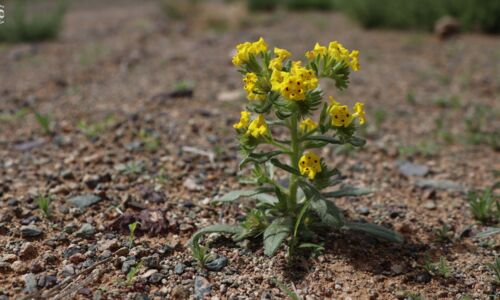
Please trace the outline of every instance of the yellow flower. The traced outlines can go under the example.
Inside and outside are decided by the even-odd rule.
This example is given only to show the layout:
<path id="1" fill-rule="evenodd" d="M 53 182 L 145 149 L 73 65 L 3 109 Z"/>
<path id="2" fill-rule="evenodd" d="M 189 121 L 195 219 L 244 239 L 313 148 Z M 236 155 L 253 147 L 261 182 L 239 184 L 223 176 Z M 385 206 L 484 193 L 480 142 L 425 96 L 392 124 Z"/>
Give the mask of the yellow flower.
<path id="1" fill-rule="evenodd" d="M 233 125 L 234 128 L 237 129 L 247 128 L 248 127 L 251 114 L 250 112 L 246 111 L 241 111 L 241 117 L 239 122 Z"/>
<path id="2" fill-rule="evenodd" d="M 268 127 L 262 114 L 259 114 L 259 116 L 251 122 L 246 133 L 247 135 L 251 135 L 255 138 L 259 138 L 257 137 L 265 135 L 268 133 Z"/>
<path id="3" fill-rule="evenodd" d="M 306 94 L 308 91 L 313 90 L 318 87 L 318 80 L 313 71 L 306 68 L 302 67 L 300 61 L 292 62 L 292 66 L 290 72 L 282 72 L 274 74 L 274 71 L 271 77 L 272 89 L 275 90 L 280 91 L 283 96 L 289 100 L 298 101 L 305 100 Z"/>
<path id="4" fill-rule="evenodd" d="M 267 52 L 267 45 L 262 36 L 258 41 L 253 43 L 247 42 L 240 44 L 236 46 L 237 54 L 233 57 L 232 61 L 235 66 L 240 66 L 244 64 L 249 60 L 251 55 L 257 55 L 263 52 Z"/>
<path id="5" fill-rule="evenodd" d="M 357 102 L 354 106 L 354 110 L 353 117 L 357 117 L 359 118 L 359 122 L 362 126 L 365 123 L 366 119 L 364 108 L 364 104 L 359 102 Z"/>
<path id="6" fill-rule="evenodd" d="M 289 58 L 291 55 L 291 53 L 285 49 L 283 49 L 275 47 L 274 50 L 274 54 L 279 58 L 282 60 Z"/>
<path id="7" fill-rule="evenodd" d="M 302 175 L 307 175 L 310 180 L 314 179 L 317 173 L 321 172 L 321 166 L 320 159 L 314 152 L 308 151 L 304 153 L 304 155 L 300 158 L 299 163 L 299 170 Z"/>
<path id="8" fill-rule="evenodd" d="M 308 59 L 312 60 L 321 55 L 326 55 L 327 53 L 327 48 L 324 46 L 322 46 L 318 43 L 316 43 L 313 50 L 307 51 L 305 54 L 305 55 Z"/>
<path id="9" fill-rule="evenodd" d="M 258 76 L 254 73 L 248 72 L 243 79 L 244 84 L 244 88 L 247 93 L 247 98 L 250 100 L 263 100 L 267 97 L 263 94 L 257 93 L 255 93 L 256 89 L 258 92 L 258 85 L 257 87 L 258 80 Z"/>
<path id="10" fill-rule="evenodd" d="M 299 126 L 302 131 L 304 132 L 308 132 L 313 130 L 317 128 L 318 126 L 318 125 L 315 121 L 310 118 L 308 118 L 302 121 L 301 122 Z"/>
<path id="11" fill-rule="evenodd" d="M 358 50 L 354 50 L 350 53 L 349 58 L 350 56 L 350 66 L 354 71 L 358 71 L 360 70 L 360 66 L 358 58 L 359 56 L 359 52 Z"/>
<path id="12" fill-rule="evenodd" d="M 331 103 L 328 111 L 331 117 L 332 121 L 332 125 L 339 127 L 343 126 L 344 127 L 348 127 L 355 118 L 359 118 L 359 122 L 362 126 L 366 121 L 364 109 L 364 104 L 359 102 L 356 103 L 353 108 L 355 113 L 350 114 L 349 108 L 345 105 L 341 105 L 340 103 L 335 101 L 333 97 L 329 96 Z"/>

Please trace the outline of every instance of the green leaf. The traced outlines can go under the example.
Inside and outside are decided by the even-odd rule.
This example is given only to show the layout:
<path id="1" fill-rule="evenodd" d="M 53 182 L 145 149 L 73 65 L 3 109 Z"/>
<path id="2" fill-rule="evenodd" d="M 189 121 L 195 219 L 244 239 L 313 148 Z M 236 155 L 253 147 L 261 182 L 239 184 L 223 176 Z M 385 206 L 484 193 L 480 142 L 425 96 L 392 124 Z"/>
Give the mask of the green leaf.
<path id="1" fill-rule="evenodd" d="M 362 139 L 358 137 L 352 136 L 349 141 L 350 144 L 356 147 L 361 147 L 365 145 L 366 144 L 366 140 Z"/>
<path id="2" fill-rule="evenodd" d="M 291 231 L 291 219 L 280 218 L 275 220 L 268 226 L 264 232 L 264 254 L 268 256 L 273 256 L 279 247 L 282 243 L 289 235 Z"/>
<path id="3" fill-rule="evenodd" d="M 296 237 L 297 235 L 298 229 L 303 218 L 308 209 L 311 202 L 310 200 L 308 201 L 306 201 L 302 207 L 300 212 L 295 223 L 293 236 Z"/>
<path id="4" fill-rule="evenodd" d="M 490 236 L 495 235 L 500 233 L 500 228 L 496 227 L 492 227 L 494 228 L 489 228 L 486 230 L 480 233 L 476 234 L 476 237 L 479 238 L 485 238 Z"/>
<path id="5" fill-rule="evenodd" d="M 400 235 L 384 227 L 375 224 L 367 223 L 350 222 L 345 224 L 345 228 L 352 230 L 359 231 L 366 233 L 377 238 L 378 238 L 394 242 L 401 243 L 404 241 L 404 238 Z"/>
<path id="6" fill-rule="evenodd" d="M 311 199 L 311 208 L 326 225 L 331 226 L 335 228 L 340 228 L 344 222 L 344 218 L 342 213 L 336 206 L 333 202 L 329 201 L 313 186 L 307 182 L 299 179 L 298 185 L 303 189 L 305 194 L 306 194 L 307 198 Z"/>
<path id="7" fill-rule="evenodd" d="M 216 232 L 221 233 L 228 233 L 234 235 L 239 234 L 243 229 L 242 227 L 238 225 L 219 224 L 215 224 L 206 227 L 197 231 L 191 238 L 188 242 L 188 244 L 192 245 L 193 244 L 198 244 L 198 241 L 201 236 L 208 233 L 212 233 Z"/>
<path id="8" fill-rule="evenodd" d="M 299 170 L 296 169 L 286 164 L 281 163 L 278 159 L 274 158 L 273 157 L 270 161 L 271 163 L 277 167 L 282 169 L 288 172 L 299 176 L 301 175 L 299 171 Z"/>
<path id="9" fill-rule="evenodd" d="M 274 277 L 273 276 L 272 280 L 281 290 L 283 292 L 292 300 L 300 300 L 300 298 L 295 292 L 291 290 L 284 284 L 278 280 Z"/>
<path id="10" fill-rule="evenodd" d="M 344 143 L 340 140 L 332 136 L 316 135 L 318 136 L 310 136 L 305 138 L 305 140 L 315 141 L 319 141 L 328 143 L 333 144 L 342 144 Z"/>
<path id="11" fill-rule="evenodd" d="M 268 204 L 266 205 L 272 206 L 276 205 L 279 201 L 277 197 L 268 194 L 264 194 L 258 194 L 250 197 L 253 199 L 263 204 Z"/>
<path id="12" fill-rule="evenodd" d="M 240 169 L 250 162 L 252 162 L 258 164 L 264 163 L 273 157 L 281 154 L 285 153 L 285 151 L 279 150 L 275 150 L 275 151 L 260 153 L 250 153 L 246 158 L 241 161 L 239 167 Z"/>
<path id="13" fill-rule="evenodd" d="M 298 248 L 306 249 L 310 248 L 315 250 L 318 251 L 322 251 L 326 248 L 323 247 L 323 245 L 312 243 L 303 243 L 299 245 Z"/>
<path id="14" fill-rule="evenodd" d="M 271 187 L 259 187 L 259 188 L 251 190 L 240 190 L 232 191 L 220 198 L 212 200 L 212 203 L 216 203 L 231 202 L 236 200 L 242 197 L 251 197 L 262 193 L 273 192 L 275 188 Z"/>
<path id="15" fill-rule="evenodd" d="M 323 193 L 323 196 L 329 198 L 337 198 L 349 196 L 360 196 L 370 194 L 374 191 L 373 190 L 368 188 L 358 188 L 350 186 L 345 186 L 336 191 L 331 192 Z"/>

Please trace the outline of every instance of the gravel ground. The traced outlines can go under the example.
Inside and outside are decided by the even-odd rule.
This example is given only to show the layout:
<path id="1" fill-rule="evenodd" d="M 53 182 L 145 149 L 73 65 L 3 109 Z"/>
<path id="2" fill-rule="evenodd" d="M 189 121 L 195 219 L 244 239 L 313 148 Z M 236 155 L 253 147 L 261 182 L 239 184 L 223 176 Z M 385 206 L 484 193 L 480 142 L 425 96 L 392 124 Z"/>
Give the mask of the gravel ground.
<path id="1" fill-rule="evenodd" d="M 487 227 L 476 223 L 467 204 L 466 191 L 491 187 L 499 180 L 498 146 L 480 140 L 471 144 L 471 135 L 489 136 L 500 130 L 500 37 L 466 33 L 445 42 L 425 33 L 363 30 L 338 13 L 229 14 L 226 25 L 166 20 L 153 2 L 121 2 L 104 4 L 94 1 L 96 5 L 82 4 L 69 11 L 61 38 L 53 43 L 0 45 L 0 299 L 19 299 L 25 295 L 64 299 L 164 299 L 210 298 L 215 299 L 281 299 L 287 297 L 271 279 L 275 277 L 306 299 L 401 299 L 419 294 L 429 299 L 459 299 L 466 294 L 475 299 L 500 298 L 487 264 L 493 262 L 500 244 L 498 238 L 483 240 L 473 237 Z M 327 82 L 325 91 L 351 103 L 364 101 L 369 115 L 366 131 L 367 146 L 358 151 L 347 148 L 322 150 L 329 165 L 338 166 L 350 184 L 374 189 L 373 195 L 338 200 L 348 217 L 382 224 L 406 236 L 404 245 L 385 244 L 364 236 L 337 232 L 325 238 L 325 252 L 289 266 L 282 250 L 273 258 L 265 257 L 259 243 L 235 244 L 220 234 L 208 237 L 220 264 L 212 271 L 198 270 L 185 243 L 196 229 L 218 222 L 234 223 L 245 211 L 236 204 L 219 207 L 208 205 L 211 199 L 238 187 L 238 148 L 232 127 L 245 103 L 239 76 L 229 61 L 235 44 L 261 37 L 298 55 L 319 42 L 338 40 L 351 49 L 360 49 L 362 70 L 352 77 L 350 90 L 339 95 Z M 426 262 L 435 262 L 443 258 L 450 270 L 448 276 L 427 273 L 424 268 Z M 50 218 L 45 218 L 37 204 L 37 195 L 52 195 Z M 45 134 L 31 111 L 50 116 L 53 134 Z M 137 220 L 143 224 L 130 243 L 128 224 Z M 142 260 L 135 281 L 127 281 L 127 274 Z M 448 239 L 441 241 L 435 231 L 448 225 Z M 468 122 L 479 119 L 483 129 L 472 132 Z"/>

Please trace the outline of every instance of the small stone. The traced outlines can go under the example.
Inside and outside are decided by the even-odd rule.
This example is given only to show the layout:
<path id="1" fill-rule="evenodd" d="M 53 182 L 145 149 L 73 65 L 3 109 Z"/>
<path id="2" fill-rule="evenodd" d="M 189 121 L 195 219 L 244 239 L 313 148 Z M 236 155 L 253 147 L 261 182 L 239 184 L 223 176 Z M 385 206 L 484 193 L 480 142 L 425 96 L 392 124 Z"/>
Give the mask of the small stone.
<path id="1" fill-rule="evenodd" d="M 198 184 L 195 180 L 191 178 L 188 178 L 184 181 L 183 186 L 185 187 L 190 191 L 201 191 L 205 188 L 204 187 Z"/>
<path id="2" fill-rule="evenodd" d="M 33 293 L 33 292 L 37 291 L 37 281 L 34 273 L 29 273 L 25 275 L 24 276 L 25 290 L 29 293 Z"/>
<path id="3" fill-rule="evenodd" d="M 147 279 L 148 278 L 155 273 L 159 272 L 155 269 L 150 269 L 148 270 L 143 274 L 139 277 Z"/>
<path id="4" fill-rule="evenodd" d="M 398 163 L 399 172 L 408 177 L 417 176 L 424 176 L 429 173 L 429 169 L 427 166 L 410 162 L 408 161 L 402 161 Z"/>
<path id="5" fill-rule="evenodd" d="M 88 195 L 82 195 L 70 198 L 68 201 L 72 205 L 81 209 L 85 208 L 101 201 L 102 200 L 99 196 L 91 194 L 86 194 Z"/>
<path id="6" fill-rule="evenodd" d="M 195 279 L 194 283 L 194 287 L 195 299 L 203 299 L 210 294 L 212 287 L 212 286 L 206 278 L 200 276 L 196 276 Z"/>
<path id="7" fill-rule="evenodd" d="M 68 258 L 77 253 L 84 253 L 86 250 L 76 245 L 73 244 L 67 247 L 63 252 L 63 256 L 66 258 Z"/>
<path id="8" fill-rule="evenodd" d="M 22 259 L 27 260 L 25 259 L 33 258 L 37 256 L 37 250 L 35 246 L 32 243 L 28 242 L 22 245 L 20 250 L 19 255 Z"/>
<path id="9" fill-rule="evenodd" d="M 2 261 L 0 261 L 0 270 L 6 272 L 12 270 L 13 270 L 10 263 Z"/>
<path id="10" fill-rule="evenodd" d="M 219 271 L 223 269 L 228 263 L 228 261 L 227 257 L 221 255 L 217 258 L 213 260 L 206 264 L 206 268 L 211 271 Z"/>
<path id="11" fill-rule="evenodd" d="M 7 205 L 13 207 L 18 205 L 19 203 L 20 202 L 16 199 L 10 198 L 12 199 L 7 200 Z"/>
<path id="12" fill-rule="evenodd" d="M 184 271 L 186 267 L 183 263 L 177 263 L 174 270 L 176 274 L 181 275 L 181 274 L 185 272 Z"/>
<path id="13" fill-rule="evenodd" d="M 416 186 L 420 188 L 425 188 L 429 189 L 442 190 L 463 191 L 466 189 L 461 185 L 455 182 L 447 180 L 424 179 L 421 179 L 416 181 Z"/>
<path id="14" fill-rule="evenodd" d="M 7 262 L 11 262 L 10 263 L 16 260 L 17 258 L 18 257 L 14 254 L 4 254 L 6 255 L 2 256 L 1 261 Z"/>
<path id="15" fill-rule="evenodd" d="M 127 247 L 123 247 L 119 249 L 114 253 L 114 254 L 118 256 L 124 256 L 128 255 L 129 251 L 129 248 Z"/>
<path id="16" fill-rule="evenodd" d="M 189 290 L 183 286 L 181 285 L 177 285 L 172 289 L 171 297 L 175 300 L 181 300 L 188 299 L 190 294 Z"/>
<path id="17" fill-rule="evenodd" d="M 45 270 L 41 262 L 37 261 L 34 261 L 30 267 L 30 271 L 33 273 L 37 274 Z"/>
<path id="18" fill-rule="evenodd" d="M 127 274 L 134 265 L 136 265 L 136 261 L 135 259 L 132 259 L 124 261 L 122 265 L 121 270 L 123 273 Z"/>
<path id="19" fill-rule="evenodd" d="M 96 187 L 100 180 L 100 178 L 98 175 L 94 175 L 86 174 L 83 178 L 83 182 L 88 188 L 93 189 Z"/>
<path id="20" fill-rule="evenodd" d="M 416 277 L 415 280 L 420 283 L 428 283 L 430 282 L 432 278 L 430 274 L 427 272 L 421 272 L 423 273 L 419 273 Z"/>
<path id="21" fill-rule="evenodd" d="M 85 255 L 81 253 L 76 253 L 69 258 L 70 262 L 74 264 L 78 264 L 82 262 L 86 259 Z"/>
<path id="22" fill-rule="evenodd" d="M 52 275 L 49 275 L 45 277 L 45 288 L 49 288 L 55 286 L 57 283 L 57 277 Z"/>
<path id="23" fill-rule="evenodd" d="M 75 178 L 75 177 L 72 171 L 68 169 L 67 170 L 63 170 L 61 173 L 61 177 L 66 180 L 70 180 Z"/>
<path id="24" fill-rule="evenodd" d="M 98 244 L 99 250 L 104 251 L 104 250 L 108 250 L 113 252 L 119 249 L 120 245 L 116 239 L 111 239 L 113 240 L 105 240 L 103 243 L 102 241 Z"/>
<path id="25" fill-rule="evenodd" d="M 18 261 L 14 261 L 11 265 L 11 268 L 14 272 L 19 273 L 25 273 L 27 269 L 26 263 L 25 265 L 22 261 L 16 260 Z"/>
<path id="26" fill-rule="evenodd" d="M 357 212 L 361 215 L 369 215 L 370 211 L 368 207 L 362 206 L 363 207 L 359 207 L 357 210 Z"/>
<path id="27" fill-rule="evenodd" d="M 159 264 L 160 260 L 159 255 L 151 255 L 153 256 L 148 256 L 143 258 L 142 261 L 145 267 L 152 268 L 156 269 L 159 268 Z"/>
<path id="28" fill-rule="evenodd" d="M 95 231 L 94 227 L 90 224 L 85 222 L 77 232 L 75 232 L 75 236 L 85 238 L 90 238 L 94 237 Z"/>
<path id="29" fill-rule="evenodd" d="M 159 283 L 164 277 L 164 275 L 159 272 L 155 272 L 148 278 L 148 282 L 155 284 L 155 283 Z"/>
<path id="30" fill-rule="evenodd" d="M 399 264 L 395 264 L 391 266 L 391 270 L 395 275 L 399 275 L 403 273 L 405 269 L 404 265 Z"/>
<path id="31" fill-rule="evenodd" d="M 26 226 L 21 226 L 21 236 L 24 238 L 28 238 L 41 236 L 43 232 L 37 227 L 33 225 L 28 225 Z"/>
<path id="32" fill-rule="evenodd" d="M 424 205 L 425 208 L 431 210 L 435 210 L 436 208 L 437 207 L 435 202 L 431 200 L 427 201 L 426 201 Z"/>
<path id="33" fill-rule="evenodd" d="M 68 277 L 74 275 L 75 273 L 74 265 L 73 264 L 70 264 L 66 265 L 62 268 L 61 275 L 63 277 Z"/>

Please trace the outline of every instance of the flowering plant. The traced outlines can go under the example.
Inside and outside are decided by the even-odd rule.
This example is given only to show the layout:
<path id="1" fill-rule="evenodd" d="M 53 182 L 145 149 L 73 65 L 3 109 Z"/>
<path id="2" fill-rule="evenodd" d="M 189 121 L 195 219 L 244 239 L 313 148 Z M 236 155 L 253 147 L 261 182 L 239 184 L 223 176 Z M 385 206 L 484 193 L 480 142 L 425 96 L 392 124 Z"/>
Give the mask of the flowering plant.
<path id="1" fill-rule="evenodd" d="M 286 240 L 290 257 L 299 249 L 310 248 L 322 248 L 317 242 L 327 232 L 332 230 L 351 230 L 362 231 L 380 238 L 396 242 L 402 242 L 401 236 L 381 226 L 365 223 L 351 222 L 345 219 L 341 211 L 330 199 L 339 197 L 360 195 L 367 191 L 350 187 L 343 187 L 323 192 L 322 190 L 338 185 L 343 181 L 338 169 L 328 167 L 325 161 L 314 150 L 330 145 L 350 144 L 355 147 L 362 147 L 366 141 L 354 135 L 359 126 L 365 123 L 364 103 L 356 103 L 351 111 L 348 106 L 337 102 L 331 95 L 328 103 L 322 103 L 323 93 L 319 86 L 319 78 L 331 78 L 340 91 L 348 87 L 350 71 L 359 71 L 358 51 L 349 51 L 338 42 L 331 42 L 328 47 L 316 44 L 313 49 L 305 53 L 306 63 L 290 60 L 291 53 L 284 49 L 276 48 L 270 52 L 265 41 L 261 38 L 256 42 L 239 44 L 233 62 L 243 76 L 243 84 L 249 101 L 246 110 L 241 112 L 241 118 L 234 126 L 239 139 L 241 151 L 244 157 L 240 164 L 240 168 L 253 163 L 252 183 L 257 185 L 257 189 L 233 191 L 213 201 L 217 203 L 232 202 L 243 197 L 254 199 L 257 205 L 248 212 L 243 222 L 238 225 L 221 224 L 209 226 L 196 232 L 190 241 L 191 245 L 199 246 L 199 240 L 203 234 L 214 232 L 230 233 L 235 241 L 262 236 L 264 245 L 264 253 L 269 256 L 273 255 Z M 274 172 L 275 167 L 289 174 L 287 182 L 277 181 Z M 289 132 L 288 138 L 274 136 L 272 129 L 279 126 Z M 313 120 L 313 113 L 320 108 L 318 121 Z M 274 114 L 276 118 L 269 118 Z"/>

